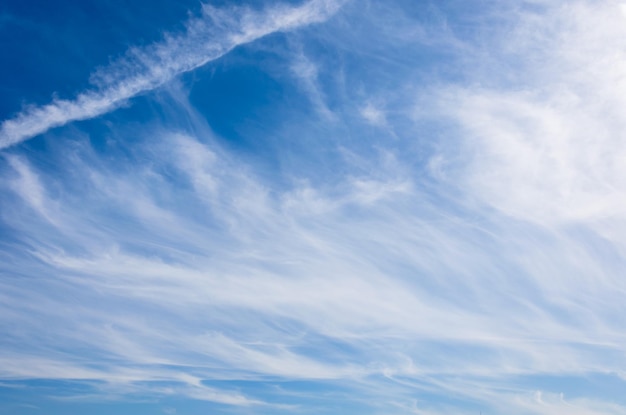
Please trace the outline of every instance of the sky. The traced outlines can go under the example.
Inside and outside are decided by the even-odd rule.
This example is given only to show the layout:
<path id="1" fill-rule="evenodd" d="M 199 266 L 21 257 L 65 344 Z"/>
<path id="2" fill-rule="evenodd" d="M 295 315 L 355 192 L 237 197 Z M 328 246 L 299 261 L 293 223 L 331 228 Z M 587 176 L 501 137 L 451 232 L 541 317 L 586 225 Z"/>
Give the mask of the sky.
<path id="1" fill-rule="evenodd" d="M 448 415 L 626 415 L 626 3 L 618 0 L 134 0 L 3 0 L 0 9 L 0 414 L 238 415 Z"/>

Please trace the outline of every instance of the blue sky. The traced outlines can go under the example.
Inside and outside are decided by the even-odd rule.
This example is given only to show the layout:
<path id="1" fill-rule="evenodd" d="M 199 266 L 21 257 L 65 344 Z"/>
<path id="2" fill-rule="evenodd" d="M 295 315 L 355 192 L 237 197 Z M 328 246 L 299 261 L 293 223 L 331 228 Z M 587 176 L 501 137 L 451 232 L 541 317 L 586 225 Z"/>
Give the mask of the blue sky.
<path id="1" fill-rule="evenodd" d="M 407 0 L 195 1 L 8 0 L 0 4 L 0 303 L 0 413 L 15 415 L 38 414 L 420 414 L 626 414 L 626 278 L 626 115 L 626 3 L 614 0 L 411 1 Z"/>

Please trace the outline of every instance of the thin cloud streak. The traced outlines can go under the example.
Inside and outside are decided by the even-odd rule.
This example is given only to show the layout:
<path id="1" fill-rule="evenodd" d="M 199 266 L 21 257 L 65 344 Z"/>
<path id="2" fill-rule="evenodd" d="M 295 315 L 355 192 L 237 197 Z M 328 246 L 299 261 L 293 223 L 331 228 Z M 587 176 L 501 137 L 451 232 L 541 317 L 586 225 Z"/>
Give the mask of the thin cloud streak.
<path id="1" fill-rule="evenodd" d="M 125 57 L 111 66 L 100 70 L 92 76 L 92 81 L 100 89 L 82 92 L 73 100 L 56 99 L 45 106 L 28 108 L 14 118 L 3 121 L 0 127 L 0 150 L 41 134 L 52 128 L 74 121 L 83 120 L 99 116 L 115 109 L 134 96 L 158 88 L 180 74 L 191 71 L 223 56 L 238 46 L 246 44 L 272 33 L 291 30 L 314 23 L 322 22 L 334 14 L 341 5 L 342 1 L 328 0 L 310 0 L 298 7 L 274 6 L 259 12 L 243 7 L 220 9 L 207 4 L 202 6 L 202 16 L 187 22 L 185 34 L 179 35 L 166 34 L 163 42 L 142 49 L 132 48 Z"/>

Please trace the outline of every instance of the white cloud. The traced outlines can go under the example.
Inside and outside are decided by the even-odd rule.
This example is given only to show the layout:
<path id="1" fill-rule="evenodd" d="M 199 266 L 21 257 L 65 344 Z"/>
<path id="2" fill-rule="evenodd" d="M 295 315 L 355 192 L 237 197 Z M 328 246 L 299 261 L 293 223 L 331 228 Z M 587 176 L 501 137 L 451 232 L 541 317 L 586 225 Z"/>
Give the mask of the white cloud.
<path id="1" fill-rule="evenodd" d="M 10 183 L 10 187 L 23 198 L 26 203 L 33 209 L 44 217 L 49 218 L 49 214 L 47 210 L 47 206 L 45 192 L 37 174 L 33 172 L 25 161 L 16 156 L 6 156 L 6 160 L 19 176 Z"/>
<path id="2" fill-rule="evenodd" d="M 193 379 L 212 378 L 228 371 L 252 378 L 275 376 L 291 379 L 351 379 L 381 372 L 381 365 L 406 376 L 446 374 L 492 376 L 545 372 L 600 370 L 615 356 L 584 352 L 584 347 L 613 349 L 620 342 L 621 328 L 586 320 L 587 307 L 617 311 L 621 300 L 603 296 L 604 305 L 587 304 L 589 291 L 576 292 L 597 273 L 593 256 L 570 253 L 564 240 L 548 255 L 527 245 L 538 241 L 520 235 L 518 241 L 487 234 L 429 204 L 415 187 L 381 182 L 381 177 L 357 180 L 339 188 L 353 191 L 338 198 L 318 188 L 314 196 L 333 208 L 302 213 L 302 209 L 269 200 L 264 221 L 246 221 L 254 212 L 228 208 L 239 192 L 245 199 L 246 183 L 212 155 L 214 151 L 188 137 L 177 134 L 165 139 L 171 155 L 191 149 L 200 162 L 180 164 L 197 190 L 187 198 L 224 206 L 210 210 L 225 223 L 248 223 L 244 238 L 231 232 L 236 228 L 218 229 L 205 220 L 185 219 L 186 209 L 164 207 L 144 190 L 148 176 L 107 170 L 108 181 L 99 181 L 81 203 L 64 198 L 60 202 L 67 217 L 60 220 L 65 244 L 52 249 L 46 244 L 31 240 L 31 249 L 64 289 L 52 285 L 33 292 L 26 285 L 13 287 L 11 309 L 44 318 L 25 322 L 33 331 L 40 324 L 62 326 L 47 342 L 52 348 L 71 343 L 133 365 L 147 365 L 152 368 L 125 374 L 85 368 L 76 361 L 67 362 L 77 369 L 65 371 L 63 377 L 135 382 L 154 379 L 177 379 L 178 375 L 152 366 L 193 367 Z M 85 201 L 100 199 L 116 198 L 117 209 L 145 225 L 147 231 L 129 235 L 129 228 L 99 215 L 97 221 Z M 312 354 L 300 349 L 321 335 L 360 351 L 356 356 L 336 351 L 339 364 L 322 341 Z M 71 308 L 61 307 L 63 295 L 74 291 L 84 299 L 81 319 L 70 319 Z M 169 222 L 132 207 L 138 196 L 172 216 Z M 565 322 L 550 310 L 554 303 L 579 300 L 577 306 L 566 305 L 565 311 L 581 318 L 579 323 Z M 39 365 L 16 365 L 4 376 L 33 376 Z M 95 242 L 81 237 L 77 230 L 84 232 L 99 222 L 106 229 Z M 123 241 L 130 235 L 144 246 L 154 246 L 153 254 L 141 254 Z M 576 281 L 556 275 L 578 269 L 589 272 L 567 290 L 562 285 Z M 218 191 L 206 200 L 204 194 L 205 168 L 211 170 L 210 192 Z M 77 176 L 89 181 L 103 173 L 84 165 L 85 173 Z M 478 353 L 471 359 L 456 354 L 460 347 L 471 347 Z M 527 290 L 538 290 L 552 299 L 547 304 L 534 298 Z M 32 234 L 31 223 L 14 220 L 24 234 Z M 498 246 L 499 260 L 484 250 L 485 246 Z M 158 326 L 145 318 L 159 309 Z M 166 240 L 181 241 L 164 250 L 160 248 Z M 507 223 L 490 223 L 491 233 L 500 225 L 512 230 Z M 407 356 L 413 361 L 409 370 L 399 356 Z M 56 377 L 53 366 L 40 376 Z M 163 182 L 160 193 L 177 184 Z"/>
<path id="3" fill-rule="evenodd" d="M 372 103 L 368 102 L 360 111 L 361 116 L 368 122 L 373 125 L 382 126 L 387 125 L 386 117 L 384 111 L 376 106 Z"/>
<path id="4" fill-rule="evenodd" d="M 319 72 L 318 65 L 306 56 L 303 50 L 299 47 L 294 55 L 291 67 L 292 74 L 295 76 L 301 88 L 308 97 L 315 110 L 324 118 L 328 121 L 336 121 L 337 115 L 329 108 L 323 91 L 319 84 L 318 76 Z"/>
<path id="5" fill-rule="evenodd" d="M 183 97 L 178 103 L 192 126 L 166 125 L 139 136 L 134 145 L 152 150 L 136 160 L 101 157 L 82 143 L 72 157 L 60 152 L 49 159 L 61 172 L 47 176 L 23 156 L 9 160 L 14 185 L 2 187 L 4 201 L 48 211 L 50 188 L 57 186 L 54 230 L 32 222 L 28 208 L 3 211 L 3 221 L 12 227 L 3 252 L 4 274 L 32 277 L 0 280 L 0 322 L 9 327 L 0 354 L 1 375 L 8 379 L 52 378 L 105 381 L 99 395 L 133 393 L 175 394 L 241 406 L 263 404 L 254 395 L 209 388 L 210 381 L 240 380 L 270 382 L 302 380 L 349 389 L 340 399 L 358 401 L 382 412 L 464 413 L 463 402 L 495 412 L 518 414 L 594 413 L 624 414 L 623 401 L 610 403 L 588 390 L 575 395 L 532 384 L 543 376 L 584 380 L 593 375 L 614 373 L 624 367 L 623 270 L 626 264 L 621 233 L 623 182 L 622 49 L 613 6 L 577 2 L 518 16 L 504 29 L 515 40 L 490 37 L 494 48 L 484 64 L 471 66 L 465 76 L 478 81 L 468 86 L 447 86 L 442 80 L 431 87 L 429 111 L 442 125 L 454 121 L 450 140 L 441 142 L 428 167 L 413 165 L 415 147 L 428 154 L 428 128 L 404 131 L 393 123 L 408 109 L 406 90 L 375 94 L 395 115 L 384 121 L 399 134 L 373 156 L 369 146 L 343 141 L 345 159 L 323 183 L 307 177 L 275 182 L 238 155 L 222 150 Z M 363 123 L 337 118 L 330 142 L 348 130 L 360 139 L 373 129 Z M 329 68 L 308 59 L 299 70 L 304 79 L 313 80 Z M 344 95 L 346 113 L 359 114 L 364 102 Z M 614 230 L 615 240 L 596 232 L 599 219 Z M 301 12 L 284 24 L 309 20 L 310 12 Z M 379 107 L 373 106 L 365 122 L 380 120 Z M 297 139 L 304 128 L 284 120 Z M 435 171 L 437 188 L 422 173 Z M 415 79 L 410 75 L 394 86 L 403 88 Z M 292 395 L 276 386 L 277 400 Z M 440 404 L 451 395 L 463 403 Z M 298 398 L 308 402 L 313 395 L 299 391 Z M 290 156 L 305 164 L 309 155 Z M 72 196 L 75 188 L 85 189 L 80 198 Z M 491 69 L 509 67 L 504 76 Z"/>
<path id="6" fill-rule="evenodd" d="M 336 12 L 342 2 L 331 0 L 310 0 L 297 7 L 275 6 L 260 12 L 252 11 L 246 8 L 234 8 L 220 9 L 204 4 L 202 16 L 187 21 L 185 33 L 178 35 L 166 35 L 163 41 L 143 49 L 131 48 L 126 57 L 94 74 L 92 80 L 100 88 L 83 92 L 73 100 L 55 99 L 52 103 L 39 107 L 29 107 L 12 119 L 3 121 L 0 127 L 0 150 L 70 122 L 92 118 L 106 113 L 120 106 L 125 101 L 141 93 L 158 88 L 180 74 L 197 68 L 219 58 L 236 47 L 253 41 L 274 32 L 290 30 L 313 23 L 322 22 Z"/>
<path id="7" fill-rule="evenodd" d="M 444 91 L 440 103 L 442 111 L 459 123 L 461 160 L 470 160 L 465 166 L 461 166 L 454 178 L 472 194 L 510 215 L 543 223 L 570 221 L 595 221 L 623 216 L 626 199 L 626 150 L 623 133 L 626 122 L 615 110 L 626 105 L 626 54 L 621 46 L 626 39 L 626 28 L 614 2 L 593 3 L 578 1 L 563 5 L 542 6 L 547 14 L 540 19 L 530 13 L 517 15 L 518 23 L 508 39 L 490 42 L 492 59 L 505 58 L 520 68 L 508 70 L 515 77 L 514 84 L 497 74 L 498 65 L 483 65 L 484 71 L 471 75 L 482 80 L 483 87 L 459 87 Z"/>

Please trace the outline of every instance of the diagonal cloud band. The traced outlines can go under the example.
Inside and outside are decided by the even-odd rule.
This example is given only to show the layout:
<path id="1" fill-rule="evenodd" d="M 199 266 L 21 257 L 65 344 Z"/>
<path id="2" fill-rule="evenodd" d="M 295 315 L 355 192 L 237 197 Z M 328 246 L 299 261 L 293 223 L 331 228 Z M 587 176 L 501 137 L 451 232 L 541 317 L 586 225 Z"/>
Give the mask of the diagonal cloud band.
<path id="1" fill-rule="evenodd" d="M 326 20 L 340 8 L 342 2 L 334 0 L 311 0 L 298 6 L 279 5 L 258 12 L 244 7 L 221 9 L 203 4 L 201 16 L 188 20 L 184 34 L 178 35 L 166 35 L 163 41 L 144 48 L 131 48 L 124 58 L 96 72 L 92 77 L 92 82 L 98 87 L 81 93 L 73 100 L 54 99 L 50 104 L 26 109 L 13 118 L 0 123 L 0 150 L 27 140 L 54 128 L 74 121 L 87 119 L 99 116 L 117 108 L 122 102 L 139 94 L 159 87 L 179 74 L 191 71 L 223 56 L 238 46 L 248 43 L 272 33 L 289 30 Z"/>

